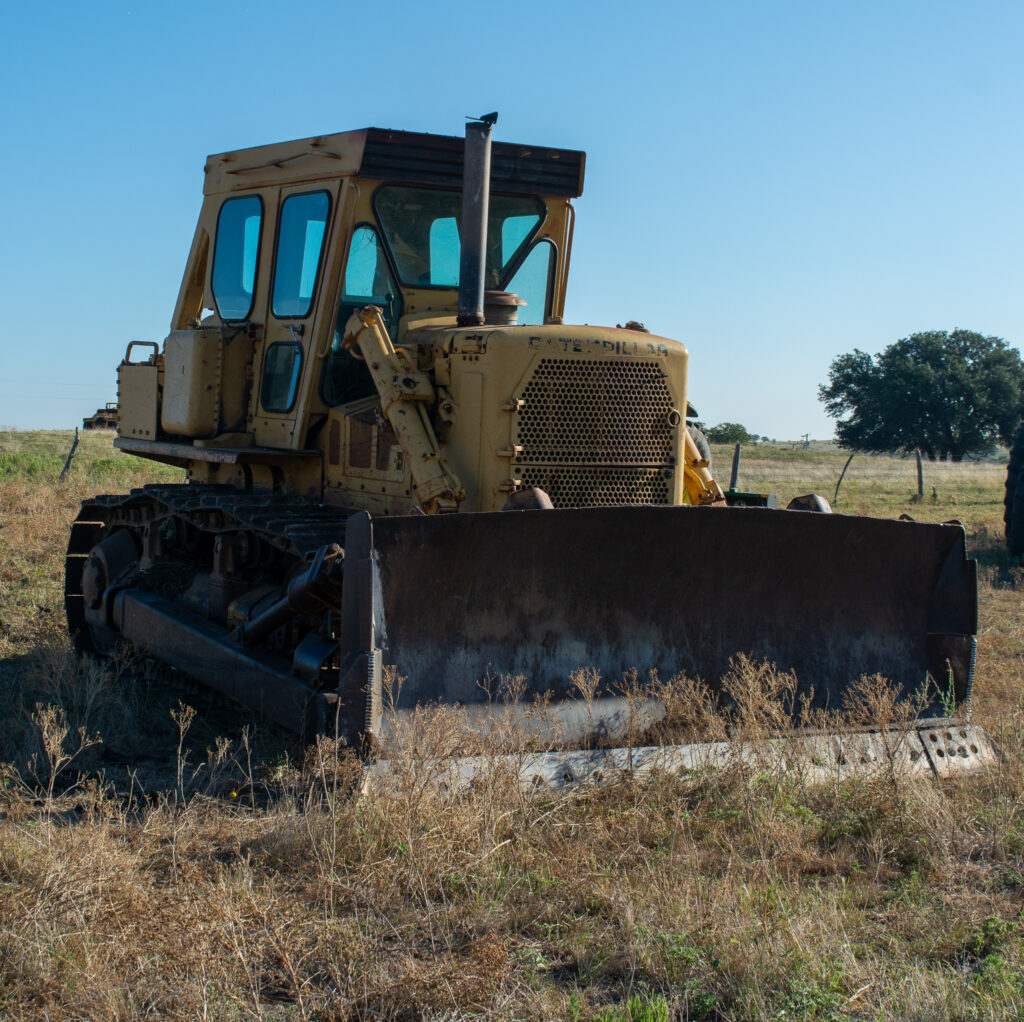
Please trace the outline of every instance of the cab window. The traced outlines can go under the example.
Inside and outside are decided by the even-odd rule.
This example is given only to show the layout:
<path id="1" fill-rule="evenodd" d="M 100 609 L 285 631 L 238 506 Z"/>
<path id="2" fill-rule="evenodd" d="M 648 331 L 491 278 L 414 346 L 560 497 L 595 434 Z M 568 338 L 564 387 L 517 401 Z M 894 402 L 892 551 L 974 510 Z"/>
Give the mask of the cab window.
<path id="1" fill-rule="evenodd" d="M 433 286 L 449 287 L 458 285 L 460 265 L 460 239 L 456 219 L 452 217 L 440 217 L 431 224 L 429 235 L 429 283 Z"/>
<path id="2" fill-rule="evenodd" d="M 275 413 L 289 412 L 294 402 L 300 373 L 302 358 L 302 350 L 300 344 L 293 342 L 278 342 L 270 345 L 265 355 L 260 394 L 261 405 L 265 411 Z"/>
<path id="3" fill-rule="evenodd" d="M 247 196 L 226 200 L 219 211 L 212 274 L 212 291 L 218 314 L 225 322 L 248 319 L 252 307 L 263 214 L 262 200 L 257 196 Z"/>
<path id="4" fill-rule="evenodd" d="M 542 325 L 550 309 L 555 251 L 553 244 L 547 241 L 541 241 L 536 244 L 523 261 L 508 283 L 506 289 L 518 295 L 526 301 L 526 306 L 518 309 L 518 323 L 526 325 Z"/>
<path id="5" fill-rule="evenodd" d="M 330 206 L 330 195 L 325 191 L 289 196 L 282 205 L 275 261 L 272 312 L 278 318 L 303 318 L 309 314 L 318 276 Z"/>
<path id="6" fill-rule="evenodd" d="M 385 326 L 392 335 L 401 312 L 400 294 L 379 236 L 373 227 L 365 224 L 357 227 L 353 233 L 331 346 L 325 361 L 321 383 L 321 395 L 326 403 L 331 406 L 347 403 L 375 394 L 377 389 L 364 362 L 341 347 L 345 326 L 354 311 L 370 304 L 380 307 Z"/>

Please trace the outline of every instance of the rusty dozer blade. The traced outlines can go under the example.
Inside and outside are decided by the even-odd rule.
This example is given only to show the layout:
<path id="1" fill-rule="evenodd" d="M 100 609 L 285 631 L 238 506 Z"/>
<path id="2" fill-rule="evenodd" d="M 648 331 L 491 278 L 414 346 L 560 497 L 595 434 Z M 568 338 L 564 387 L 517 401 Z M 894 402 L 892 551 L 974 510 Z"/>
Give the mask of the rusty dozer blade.
<path id="1" fill-rule="evenodd" d="M 458 705 L 481 719 L 502 709 L 487 678 L 522 677 L 521 700 L 547 695 L 554 727 L 536 738 L 569 746 L 613 742 L 637 722 L 614 685 L 633 669 L 643 681 L 653 669 L 664 680 L 682 672 L 718 689 L 736 653 L 794 672 L 816 707 L 840 710 L 849 684 L 863 675 L 880 674 L 899 686 L 907 699 L 923 697 L 924 717 L 946 716 L 970 700 L 977 619 L 975 562 L 967 558 L 962 526 L 752 508 L 655 507 L 643 506 L 380 518 L 359 513 L 347 522 L 341 637 L 340 725 L 350 733 L 379 733 L 382 726 L 382 683 L 388 666 L 403 679 L 392 708 L 399 714 L 430 704 Z M 594 700 L 584 700 L 569 676 L 582 667 L 599 670 L 605 686 Z M 656 721 L 660 708 L 648 699 L 645 723 Z"/>

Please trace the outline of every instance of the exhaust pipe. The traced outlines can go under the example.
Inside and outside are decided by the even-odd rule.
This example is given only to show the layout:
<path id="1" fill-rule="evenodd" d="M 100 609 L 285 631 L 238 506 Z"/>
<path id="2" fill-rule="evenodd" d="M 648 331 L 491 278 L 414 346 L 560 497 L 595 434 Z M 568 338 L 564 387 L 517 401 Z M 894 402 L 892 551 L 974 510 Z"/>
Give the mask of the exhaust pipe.
<path id="1" fill-rule="evenodd" d="M 485 323 L 484 304 L 486 249 L 487 239 L 492 128 L 497 119 L 496 112 L 467 123 L 464 156 L 458 326 L 479 326 Z"/>

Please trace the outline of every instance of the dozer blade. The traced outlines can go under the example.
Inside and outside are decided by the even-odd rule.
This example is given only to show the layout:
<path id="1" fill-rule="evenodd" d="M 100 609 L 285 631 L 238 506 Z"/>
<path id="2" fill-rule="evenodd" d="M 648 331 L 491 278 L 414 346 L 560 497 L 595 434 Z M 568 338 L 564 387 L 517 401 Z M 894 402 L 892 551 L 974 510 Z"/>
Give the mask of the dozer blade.
<path id="1" fill-rule="evenodd" d="M 754 508 L 616 507 L 370 519 L 361 513 L 347 523 L 342 626 L 341 714 L 350 731 L 379 731 L 383 678 L 389 665 L 403 680 L 393 707 L 399 713 L 427 704 L 456 704 L 481 715 L 499 711 L 487 679 L 521 675 L 525 700 L 548 693 L 557 727 L 537 737 L 576 746 L 596 734 L 611 741 L 625 732 L 628 711 L 613 685 L 634 668 L 643 681 L 653 669 L 665 680 L 681 672 L 718 688 L 737 653 L 794 673 L 816 707 L 840 709 L 850 684 L 862 675 L 881 674 L 900 687 L 908 699 L 924 695 L 923 716 L 939 716 L 970 699 L 977 615 L 975 562 L 967 558 L 962 526 Z M 580 668 L 596 668 L 605 684 L 595 700 L 584 702 L 569 676 Z"/>

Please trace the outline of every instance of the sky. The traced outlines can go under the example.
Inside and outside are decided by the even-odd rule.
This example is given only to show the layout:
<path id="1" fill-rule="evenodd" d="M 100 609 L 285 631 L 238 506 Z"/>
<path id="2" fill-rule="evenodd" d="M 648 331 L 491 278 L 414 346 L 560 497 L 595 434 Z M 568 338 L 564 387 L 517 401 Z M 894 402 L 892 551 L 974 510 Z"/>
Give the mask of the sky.
<path id="1" fill-rule="evenodd" d="M 578 212 L 565 321 L 607 325 L 635 319 L 689 347 L 689 398 L 706 423 L 739 422 L 755 433 L 783 439 L 831 437 L 832 425 L 816 395 L 833 358 L 856 347 L 874 353 L 911 332 L 962 327 L 1024 345 L 1024 132 L 1024 4 L 1017 2 L 675 2 L 594 0 L 577 5 L 525 0 L 513 5 L 459 0 L 377 3 L 235 0 L 110 3 L 6 4 L 0 48 L 0 297 L 9 312 L 0 337 L 0 428 L 70 428 L 116 394 L 115 368 L 132 339 L 163 341 L 169 325 L 202 197 L 202 173 L 206 154 L 367 126 L 462 135 L 465 116 L 498 110 L 497 140 L 586 150 L 586 181 Z"/>

